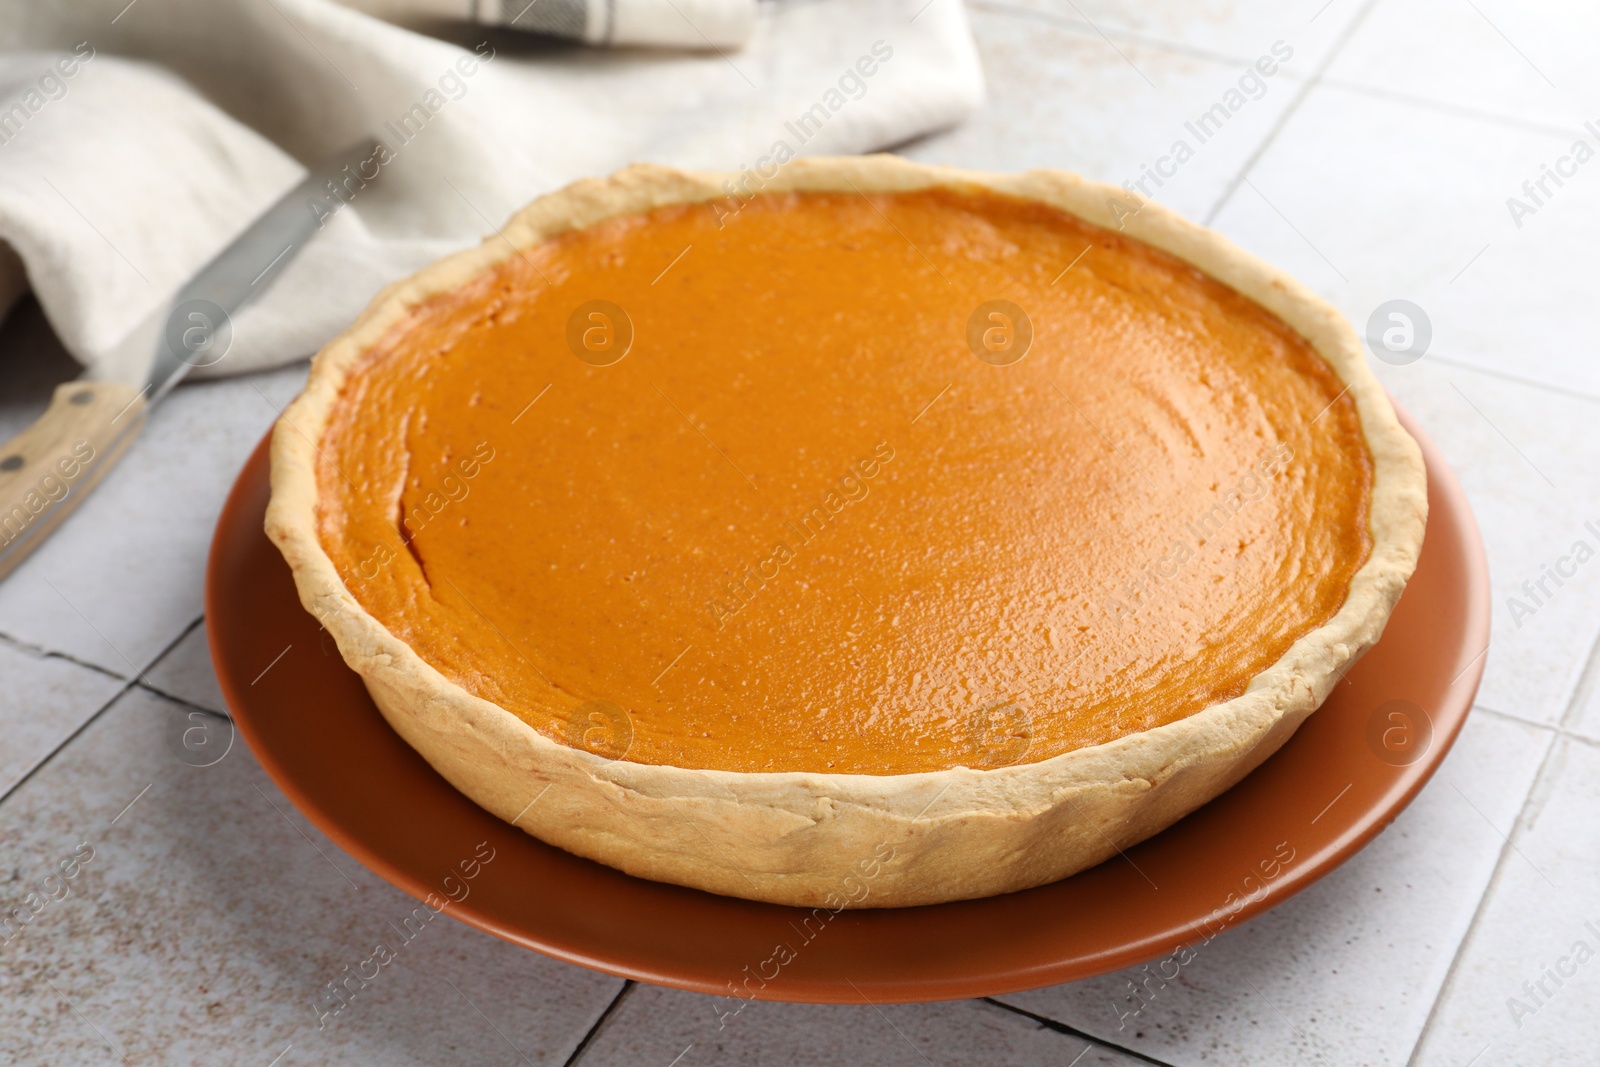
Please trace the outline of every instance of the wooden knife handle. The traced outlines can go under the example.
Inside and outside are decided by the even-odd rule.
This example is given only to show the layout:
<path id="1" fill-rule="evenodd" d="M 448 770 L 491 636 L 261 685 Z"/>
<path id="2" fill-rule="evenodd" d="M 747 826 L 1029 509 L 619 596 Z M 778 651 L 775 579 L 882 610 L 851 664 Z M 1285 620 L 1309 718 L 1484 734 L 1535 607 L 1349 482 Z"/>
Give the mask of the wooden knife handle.
<path id="1" fill-rule="evenodd" d="M 116 463 L 141 428 L 148 410 L 143 391 L 125 383 L 106 381 L 73 381 L 58 386 L 46 411 L 33 424 L 0 448 L 0 579 L 10 572 L 82 501 L 97 482 Z"/>

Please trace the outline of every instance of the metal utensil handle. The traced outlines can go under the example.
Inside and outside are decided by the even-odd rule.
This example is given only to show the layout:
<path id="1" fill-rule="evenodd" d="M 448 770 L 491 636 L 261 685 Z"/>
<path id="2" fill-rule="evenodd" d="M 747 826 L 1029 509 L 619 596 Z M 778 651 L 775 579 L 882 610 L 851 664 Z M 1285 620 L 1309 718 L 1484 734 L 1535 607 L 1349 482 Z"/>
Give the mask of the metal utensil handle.
<path id="1" fill-rule="evenodd" d="M 148 378 L 148 402 L 155 403 L 194 367 L 210 360 L 181 342 L 187 334 L 167 321 L 174 316 L 196 323 L 201 337 L 209 340 L 235 313 L 266 290 L 322 227 L 333 211 L 325 202 L 340 203 L 324 188 L 331 184 L 349 197 L 377 176 L 377 143 L 369 139 L 351 144 L 321 162 L 194 275 L 175 296 L 159 322 L 152 321 L 131 335 L 136 344 L 152 346 L 155 355 Z M 206 310 L 180 317 L 180 311 L 202 305 Z M 365 163 L 374 165 L 370 173 L 362 174 Z"/>
<path id="2" fill-rule="evenodd" d="M 343 150 L 314 169 L 194 276 L 169 305 L 155 310 L 122 342 L 155 354 L 154 366 L 142 387 L 121 382 L 81 379 L 58 386 L 44 415 L 0 449 L 0 579 L 7 575 L 72 511 L 123 454 L 141 429 L 151 406 L 191 368 L 192 352 L 177 352 L 168 336 L 168 319 L 188 301 L 204 299 L 228 316 L 264 289 L 320 227 L 322 220 L 307 203 L 335 175 L 373 157 L 376 142 L 362 141 Z"/>

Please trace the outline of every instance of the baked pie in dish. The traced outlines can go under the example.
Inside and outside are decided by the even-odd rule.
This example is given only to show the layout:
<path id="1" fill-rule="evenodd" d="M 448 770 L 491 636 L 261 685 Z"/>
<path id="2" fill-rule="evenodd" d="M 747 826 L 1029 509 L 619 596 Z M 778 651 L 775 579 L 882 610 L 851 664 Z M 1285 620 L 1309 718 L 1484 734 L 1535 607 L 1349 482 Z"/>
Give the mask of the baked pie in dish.
<path id="1" fill-rule="evenodd" d="M 754 899 L 826 909 L 916 905 L 1010 892 L 1074 874 L 1155 833 L 1231 786 L 1279 747 L 1380 634 L 1416 563 L 1426 520 L 1425 468 L 1341 314 L 1306 289 L 1212 233 L 1126 191 L 1050 170 L 1000 176 L 877 157 L 797 159 L 769 180 L 637 166 L 539 198 L 489 240 L 386 289 L 351 328 L 324 348 L 274 433 L 268 532 L 291 565 L 303 604 L 324 623 L 394 729 L 462 793 L 544 841 L 638 876 Z"/>

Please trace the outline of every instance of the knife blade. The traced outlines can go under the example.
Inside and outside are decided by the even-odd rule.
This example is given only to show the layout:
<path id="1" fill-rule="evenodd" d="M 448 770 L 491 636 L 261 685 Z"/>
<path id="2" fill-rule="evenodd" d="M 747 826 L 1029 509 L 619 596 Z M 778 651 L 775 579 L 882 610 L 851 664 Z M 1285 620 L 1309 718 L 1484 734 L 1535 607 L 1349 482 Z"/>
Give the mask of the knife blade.
<path id="1" fill-rule="evenodd" d="M 141 385 L 89 376 L 57 386 L 45 414 L 0 449 L 0 579 L 11 572 L 63 520 L 118 461 L 141 429 L 151 408 L 191 370 L 221 360 L 231 343 L 232 316 L 267 289 L 330 216 L 328 183 L 356 171 L 363 186 L 375 179 L 359 169 L 377 156 L 378 142 L 368 139 L 354 143 L 321 162 L 194 275 L 170 300 L 154 309 L 114 346 L 105 362 L 111 367 L 148 367 Z"/>

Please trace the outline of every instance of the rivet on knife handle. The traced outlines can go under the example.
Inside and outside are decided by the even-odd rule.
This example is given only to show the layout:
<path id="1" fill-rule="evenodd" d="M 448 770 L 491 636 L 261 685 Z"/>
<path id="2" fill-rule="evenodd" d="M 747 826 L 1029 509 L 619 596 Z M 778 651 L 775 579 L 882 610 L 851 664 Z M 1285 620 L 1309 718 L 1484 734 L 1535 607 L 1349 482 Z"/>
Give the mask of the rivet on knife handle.
<path id="1" fill-rule="evenodd" d="M 96 482 L 111 468 L 134 438 L 147 410 L 141 390 L 124 382 L 84 380 L 57 386 L 48 410 L 28 428 L 0 448 L 0 578 L 4 576 L 83 499 Z"/>

